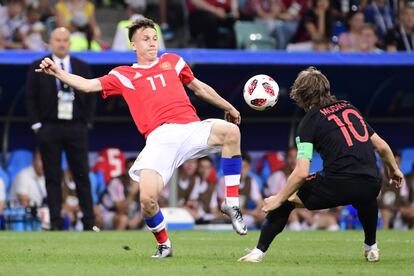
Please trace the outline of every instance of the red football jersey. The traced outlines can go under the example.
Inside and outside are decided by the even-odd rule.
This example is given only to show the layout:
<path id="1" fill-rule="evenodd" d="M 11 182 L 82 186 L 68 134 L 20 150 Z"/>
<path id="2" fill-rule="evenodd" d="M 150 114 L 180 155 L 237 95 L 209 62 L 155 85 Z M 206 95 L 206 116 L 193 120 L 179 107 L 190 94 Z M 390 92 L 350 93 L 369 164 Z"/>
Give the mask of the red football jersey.
<path id="1" fill-rule="evenodd" d="M 131 114 L 138 129 L 146 138 L 152 130 L 165 123 L 188 123 L 200 120 L 185 91 L 183 84 L 186 84 L 194 80 L 194 76 L 191 70 L 184 60 L 178 55 L 165 53 L 152 64 L 146 66 L 135 64 L 128 66 L 120 66 L 115 68 L 103 77 L 99 78 L 103 89 L 102 94 L 104 98 L 114 95 L 122 95 L 127 103 Z"/>
<path id="2" fill-rule="evenodd" d="M 111 148 L 106 148 L 102 149 L 99 153 L 98 158 L 93 168 L 93 172 L 101 171 L 103 174 L 105 182 L 108 184 L 111 179 L 119 176 L 126 173 L 125 165 L 126 161 L 125 155 L 122 150 L 118 148 L 114 148 L 110 147 Z"/>

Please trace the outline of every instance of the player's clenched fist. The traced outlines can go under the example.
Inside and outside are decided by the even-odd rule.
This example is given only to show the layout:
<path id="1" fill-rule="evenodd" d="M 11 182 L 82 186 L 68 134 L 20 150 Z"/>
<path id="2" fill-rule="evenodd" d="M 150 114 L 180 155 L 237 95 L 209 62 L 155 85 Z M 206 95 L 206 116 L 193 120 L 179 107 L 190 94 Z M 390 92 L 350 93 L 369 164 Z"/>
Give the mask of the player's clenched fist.
<path id="1" fill-rule="evenodd" d="M 234 108 L 230 110 L 225 112 L 225 120 L 229 122 L 231 122 L 238 125 L 241 123 L 241 119 L 240 112 Z"/>
<path id="2" fill-rule="evenodd" d="M 262 209 L 262 211 L 267 212 L 271 211 L 275 209 L 276 209 L 281 206 L 281 203 L 278 197 L 276 196 L 271 196 L 265 199 L 264 198 L 264 203 Z"/>
<path id="3" fill-rule="evenodd" d="M 48 74 L 53 75 L 57 73 L 59 69 L 58 67 L 50 58 L 46 57 L 41 62 L 38 69 L 35 69 L 36 72 L 42 72 Z"/>

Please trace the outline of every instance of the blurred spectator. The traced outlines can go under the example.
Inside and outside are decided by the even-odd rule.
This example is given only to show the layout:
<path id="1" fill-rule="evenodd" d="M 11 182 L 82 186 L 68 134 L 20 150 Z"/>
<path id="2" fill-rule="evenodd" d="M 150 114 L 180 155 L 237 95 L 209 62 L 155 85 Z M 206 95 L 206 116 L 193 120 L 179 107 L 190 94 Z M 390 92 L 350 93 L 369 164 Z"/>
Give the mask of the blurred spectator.
<path id="1" fill-rule="evenodd" d="M 54 9 L 54 5 L 51 3 L 55 3 L 57 1 L 53 0 L 33 0 L 32 5 L 39 9 L 40 17 L 40 21 L 44 22 L 49 18 L 53 17 L 55 14 Z"/>
<path id="2" fill-rule="evenodd" d="M 364 23 L 364 14 L 360 10 L 355 12 L 350 12 L 348 16 L 348 31 L 340 34 L 338 43 L 341 51 L 359 51 L 359 46 L 361 42 L 361 33 Z"/>
<path id="3" fill-rule="evenodd" d="M 113 178 L 126 173 L 125 169 L 126 165 L 126 159 L 125 154 L 120 148 L 114 147 L 109 147 L 103 149 L 99 152 L 97 160 L 93 168 L 94 173 L 99 171 L 103 173 L 105 183 L 109 183 L 109 181 Z"/>
<path id="4" fill-rule="evenodd" d="M 280 0 L 247 0 L 244 6 L 240 8 L 244 13 L 250 17 L 254 18 L 255 21 L 265 24 L 268 30 L 269 34 L 273 34 L 277 23 L 277 18 L 280 13 L 281 5 Z"/>
<path id="5" fill-rule="evenodd" d="M 95 7 L 93 3 L 87 0 L 62 0 L 57 2 L 55 6 L 56 12 L 56 23 L 57 27 L 65 27 L 72 31 L 71 21 L 75 14 L 81 14 L 86 17 L 93 31 L 94 39 L 99 40 L 101 35 L 101 31 L 97 23 L 95 16 Z"/>
<path id="6" fill-rule="evenodd" d="M 349 15 L 350 13 L 354 13 L 358 11 L 363 11 L 367 5 L 370 0 L 331 0 L 331 4 L 333 15 L 335 19 L 341 22 L 346 22 L 348 18 L 349 20 Z M 396 0 L 394 1 L 398 1 L 400 0 Z"/>
<path id="7" fill-rule="evenodd" d="M 168 23 L 167 17 L 168 5 L 168 0 L 160 0 L 159 3 L 160 24 L 161 29 L 163 38 L 167 41 L 171 40 L 174 38 L 174 34 L 171 29 Z"/>
<path id="8" fill-rule="evenodd" d="M 79 203 L 79 199 L 77 195 L 77 188 L 70 168 L 68 168 L 63 172 L 62 187 L 62 210 L 64 221 L 64 230 L 77 230 L 79 231 L 84 229 L 82 221 L 83 214 L 80 207 Z M 93 199 L 95 197 L 97 198 L 93 200 L 93 210 L 97 226 L 99 221 L 102 221 L 102 217 L 98 203 L 104 188 L 100 191 L 94 191 L 91 193 L 97 193 L 92 195 Z M 91 179 L 91 190 L 93 190 L 93 182 Z M 88 175 L 91 177 L 92 173 Z"/>
<path id="9" fill-rule="evenodd" d="M 263 192 L 264 196 L 267 197 L 274 195 L 280 192 L 285 185 L 288 177 L 292 172 L 296 165 L 296 161 L 297 149 L 295 148 L 291 148 L 286 151 L 285 157 L 285 164 L 283 168 L 279 169 L 271 174 L 267 180 L 264 187 Z"/>
<path id="10" fill-rule="evenodd" d="M 247 153 L 243 152 L 242 155 L 242 166 L 241 179 L 239 189 L 240 206 L 243 214 L 243 217 L 247 227 L 253 228 L 261 224 L 264 219 L 266 214 L 261 210 L 263 199 L 260 190 L 259 186 L 255 178 L 250 176 L 249 173 L 251 169 L 251 158 Z M 225 190 L 224 179 L 222 178 L 219 183 L 218 189 L 219 189 L 218 193 L 219 201 L 224 200 L 224 192 Z"/>
<path id="11" fill-rule="evenodd" d="M 393 28 L 394 24 L 394 18 L 393 13 L 387 0 L 372 0 L 372 2 L 367 5 L 364 11 L 365 17 L 365 22 L 370 23 L 375 26 L 376 33 L 379 38 L 382 39 L 388 31 Z"/>
<path id="12" fill-rule="evenodd" d="M 312 8 L 306 12 L 300 22 L 296 33 L 292 40 L 293 43 L 307 43 L 315 41 L 331 40 L 333 23 L 333 19 L 332 12 L 330 7 L 329 0 L 312 0 Z"/>
<path id="13" fill-rule="evenodd" d="M 0 32 L 0 50 L 1 50 L 5 49 L 6 45 L 5 44 L 5 40 L 3 36 L 1 29 Z"/>
<path id="14" fill-rule="evenodd" d="M 38 140 L 45 171 L 48 204 L 50 212 L 51 230 L 63 230 L 63 220 L 61 216 L 62 198 L 62 174 L 61 165 L 62 151 L 66 152 L 69 165 L 76 183 L 76 189 L 83 215 L 82 221 L 85 230 L 92 230 L 94 223 L 93 207 L 90 186 L 88 158 L 88 142 L 89 130 L 92 126 L 96 104 L 96 95 L 80 93 L 50 75 L 38 74 L 35 70 L 40 65 L 40 59 L 33 62 L 27 77 L 27 111 L 34 131 Z M 87 78 L 91 76 L 90 67 L 84 62 L 74 57 L 69 55 L 70 37 L 69 31 L 64 28 L 57 28 L 52 32 L 50 43 L 52 53 L 49 57 L 65 71 L 74 73 Z"/>
<path id="15" fill-rule="evenodd" d="M 235 22 L 239 17 L 238 4 L 237 0 L 187 0 L 188 4 L 190 35 L 196 40 L 200 38 L 206 48 L 235 48 L 235 36 L 233 26 Z"/>
<path id="16" fill-rule="evenodd" d="M 30 50 L 43 51 L 47 49 L 48 45 L 44 41 L 45 36 L 46 32 L 46 28 L 44 24 L 40 20 L 41 15 L 39 8 L 33 5 L 29 5 L 26 11 L 26 15 L 27 19 L 24 25 L 19 28 L 20 35 L 22 35 L 23 47 Z"/>
<path id="17" fill-rule="evenodd" d="M 80 213 L 79 200 L 77 196 L 76 189 L 76 185 L 74 181 L 73 176 L 69 168 L 63 172 L 62 187 L 62 211 L 64 219 L 64 230 L 81 230 L 82 227 L 80 223 Z"/>
<path id="18" fill-rule="evenodd" d="M 197 174 L 198 168 L 198 161 L 193 159 L 185 162 L 181 165 L 179 169 L 178 184 L 177 188 L 178 188 L 177 196 L 178 206 L 186 206 L 187 202 L 193 200 L 197 200 L 198 195 L 194 196 L 195 187 L 198 186 L 201 180 L 199 175 Z"/>
<path id="19" fill-rule="evenodd" d="M 22 170 L 18 173 L 14 179 L 11 187 L 10 194 L 9 198 L 10 202 L 18 202 L 21 206 L 26 207 L 30 207 L 34 206 L 41 207 L 43 206 L 47 195 L 45 183 L 45 179 L 42 160 L 40 152 L 37 148 L 34 152 L 33 157 L 32 165 Z"/>
<path id="20" fill-rule="evenodd" d="M 0 177 L 0 221 L 2 220 L 2 216 L 5 205 L 6 195 L 6 184 L 3 179 L 3 178 Z"/>
<path id="21" fill-rule="evenodd" d="M 403 203 L 400 209 L 401 216 L 403 220 L 407 224 L 410 229 L 414 229 L 414 167 L 413 165 L 412 170 L 412 171 L 405 176 L 406 181 L 406 185 L 402 187 L 401 194 L 403 198 Z"/>
<path id="22" fill-rule="evenodd" d="M 313 42 L 313 50 L 316 51 L 330 51 L 331 49 L 331 44 L 329 40 L 322 38 L 324 39 L 315 39 Z"/>
<path id="23" fill-rule="evenodd" d="M 362 27 L 361 34 L 359 49 L 359 51 L 363 52 L 380 53 L 383 51 L 377 47 L 378 40 L 379 41 L 375 31 L 375 27 L 371 24 L 367 23 Z"/>
<path id="24" fill-rule="evenodd" d="M 269 197 L 274 195 L 280 192 L 286 184 L 288 176 L 291 174 L 296 165 L 297 148 L 291 148 L 286 152 L 285 159 L 285 166 L 281 169 L 274 172 L 270 175 L 265 184 L 263 191 L 264 197 Z M 288 222 L 288 227 L 293 230 L 300 230 L 301 228 L 297 211 L 294 210 L 289 217 Z"/>
<path id="25" fill-rule="evenodd" d="M 393 228 L 393 223 L 397 215 L 398 211 L 403 204 L 403 200 L 401 196 L 400 189 L 393 186 L 389 184 L 389 178 L 386 170 L 383 168 L 381 172 L 383 174 L 382 178 L 382 182 L 381 191 L 378 198 L 378 203 L 382 221 L 382 229 L 386 229 Z M 399 152 L 393 151 L 396 162 L 399 168 L 401 164 L 401 155 Z M 406 182 L 404 178 L 402 181 L 402 186 L 406 186 Z"/>
<path id="26" fill-rule="evenodd" d="M 307 9 L 307 0 L 247 0 L 245 4 L 242 8 L 242 11 L 249 17 L 255 18 L 255 20 L 264 22 L 267 26 L 270 33 L 275 37 L 276 41 L 277 49 L 286 49 L 287 44 L 295 33 L 298 25 L 299 20 Z"/>
<path id="27" fill-rule="evenodd" d="M 128 32 L 127 27 L 133 22 L 138 19 L 142 19 L 144 18 L 143 14 L 146 8 L 146 0 L 125 0 L 127 7 L 126 11 L 128 16 L 128 20 L 122 20 L 118 22 L 116 31 L 113 42 L 112 49 L 118 51 L 123 51 L 132 50 L 131 42 L 128 36 Z M 165 45 L 162 32 L 160 27 L 157 23 L 155 26 L 156 28 L 158 39 L 158 50 L 165 50 Z"/>
<path id="28" fill-rule="evenodd" d="M 70 48 L 71 51 L 101 51 L 102 49 L 100 45 L 94 39 L 93 30 L 90 24 L 87 19 L 82 13 L 77 13 L 73 15 L 71 20 L 72 32 L 70 38 L 71 43 Z"/>
<path id="29" fill-rule="evenodd" d="M 281 0 L 281 11 L 278 17 L 279 19 L 278 24 L 276 24 L 275 33 L 276 41 L 278 49 L 285 49 L 291 39 L 296 32 L 298 27 L 299 20 L 303 17 L 304 13 L 308 10 L 308 0 Z"/>
<path id="30" fill-rule="evenodd" d="M 131 179 L 127 173 L 121 175 L 112 179 L 109 183 L 104 193 L 101 198 L 100 205 L 100 209 L 102 216 L 102 222 L 104 229 L 114 229 L 118 230 L 135 229 L 144 221 L 142 215 L 139 211 L 139 184 Z M 126 172 L 128 171 L 136 159 L 129 159 L 126 163 Z"/>
<path id="31" fill-rule="evenodd" d="M 284 155 L 279 152 L 275 151 L 271 151 L 269 152 L 268 152 L 259 159 L 256 165 L 255 169 L 257 173 L 260 177 L 262 181 L 262 183 L 266 182 L 270 175 L 276 171 L 279 170 L 285 166 Z"/>
<path id="32" fill-rule="evenodd" d="M 200 182 L 197 182 L 186 203 L 185 208 L 192 214 L 196 221 L 196 223 L 206 223 L 216 219 L 220 217 L 220 213 L 218 207 L 218 200 L 216 188 L 217 178 L 216 172 L 212 160 L 208 157 L 203 157 L 198 160 L 198 169 L 197 171 L 200 178 Z"/>
<path id="33" fill-rule="evenodd" d="M 23 49 L 23 42 L 18 30 L 22 27 L 25 22 L 25 14 L 24 10 L 25 6 L 24 0 L 7 0 L 6 6 L 0 6 L 0 33 L 2 33 L 4 40 L 4 48 L 9 49 Z"/>
<path id="34" fill-rule="evenodd" d="M 414 52 L 414 1 L 412 4 L 408 5 L 400 10 L 399 20 L 399 24 L 396 25 L 393 29 L 388 31 L 385 38 L 386 50 L 394 52 L 395 51 L 401 51 Z"/>

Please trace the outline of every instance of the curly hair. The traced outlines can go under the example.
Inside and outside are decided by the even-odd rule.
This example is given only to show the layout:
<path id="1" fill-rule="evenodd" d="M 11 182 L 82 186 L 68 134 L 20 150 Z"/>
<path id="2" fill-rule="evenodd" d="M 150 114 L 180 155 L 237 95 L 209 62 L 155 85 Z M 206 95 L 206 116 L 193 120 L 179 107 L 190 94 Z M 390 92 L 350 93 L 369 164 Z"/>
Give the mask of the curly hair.
<path id="1" fill-rule="evenodd" d="M 145 28 L 143 29 L 150 28 L 154 28 L 152 29 L 156 30 L 155 24 L 153 20 L 146 18 L 142 18 L 144 19 L 138 19 L 136 20 L 128 26 L 128 35 L 129 41 L 132 41 L 132 38 L 135 33 L 138 29 Z"/>
<path id="2" fill-rule="evenodd" d="M 296 102 L 298 106 L 302 108 L 306 111 L 310 110 L 313 107 L 320 107 L 331 104 L 336 101 L 336 97 L 330 94 L 330 84 L 327 78 L 318 70 L 314 67 L 309 67 L 299 73 L 291 89 L 290 98 Z"/>

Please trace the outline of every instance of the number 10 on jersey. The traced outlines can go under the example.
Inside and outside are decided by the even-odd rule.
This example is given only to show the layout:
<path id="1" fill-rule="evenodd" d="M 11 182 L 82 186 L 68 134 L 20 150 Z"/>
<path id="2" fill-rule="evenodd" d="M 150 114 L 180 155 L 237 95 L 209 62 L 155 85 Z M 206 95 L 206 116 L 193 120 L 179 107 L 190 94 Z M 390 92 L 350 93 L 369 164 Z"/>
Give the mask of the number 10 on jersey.
<path id="1" fill-rule="evenodd" d="M 357 111 L 351 109 L 347 109 L 343 111 L 341 115 L 344 120 L 344 122 L 342 122 L 340 118 L 337 115 L 333 114 L 327 117 L 329 121 L 333 120 L 339 127 L 349 147 L 353 146 L 353 142 L 350 134 L 348 130 L 349 129 L 352 135 L 356 140 L 361 142 L 365 142 L 368 140 L 369 136 L 368 132 L 367 127 L 362 117 Z M 351 114 L 357 117 L 363 128 L 364 133 L 361 135 L 359 134 L 350 120 L 349 117 Z"/>
<path id="2" fill-rule="evenodd" d="M 156 91 L 157 87 L 157 84 L 160 85 L 157 83 L 161 83 L 162 87 L 165 87 L 166 85 L 165 80 L 162 74 L 159 74 L 152 77 L 148 77 L 146 78 L 150 83 L 153 91 Z M 158 79 L 160 80 L 157 80 Z"/>

